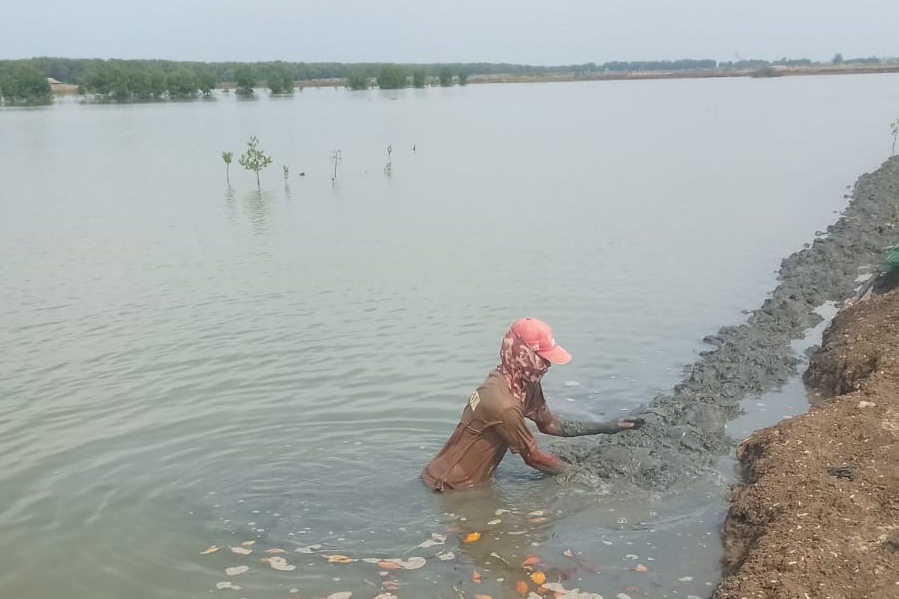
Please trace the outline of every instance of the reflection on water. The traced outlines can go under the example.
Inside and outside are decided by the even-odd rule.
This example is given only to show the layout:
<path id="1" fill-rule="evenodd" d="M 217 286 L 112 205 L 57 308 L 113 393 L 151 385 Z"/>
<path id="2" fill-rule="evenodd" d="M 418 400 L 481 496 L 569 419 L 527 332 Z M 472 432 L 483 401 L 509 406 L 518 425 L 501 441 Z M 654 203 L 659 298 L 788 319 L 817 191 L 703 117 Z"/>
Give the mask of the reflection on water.
<path id="1" fill-rule="evenodd" d="M 246 193 L 243 197 L 243 201 L 244 211 L 252 231 L 254 235 L 260 238 L 267 238 L 271 231 L 271 224 L 273 197 L 272 192 L 265 190 L 257 189 Z"/>
<path id="2" fill-rule="evenodd" d="M 335 200 L 339 200 L 343 199 L 343 187 L 340 181 L 332 178 L 331 181 L 331 195 Z"/>
<path id="3" fill-rule="evenodd" d="M 251 189 L 238 194 L 234 187 L 228 186 L 224 195 L 224 211 L 225 217 L 230 225 L 245 227 L 256 240 L 262 242 L 268 242 L 271 237 L 273 212 L 278 201 L 287 201 L 291 199 L 289 185 L 285 184 L 283 198 L 276 198 L 272 191 L 264 189 Z M 256 255 L 269 255 L 269 249 L 258 250 Z"/>
<path id="4" fill-rule="evenodd" d="M 234 188 L 228 185 L 226 189 L 224 199 L 226 217 L 230 225 L 236 225 L 238 220 L 236 212 L 234 193 Z"/>

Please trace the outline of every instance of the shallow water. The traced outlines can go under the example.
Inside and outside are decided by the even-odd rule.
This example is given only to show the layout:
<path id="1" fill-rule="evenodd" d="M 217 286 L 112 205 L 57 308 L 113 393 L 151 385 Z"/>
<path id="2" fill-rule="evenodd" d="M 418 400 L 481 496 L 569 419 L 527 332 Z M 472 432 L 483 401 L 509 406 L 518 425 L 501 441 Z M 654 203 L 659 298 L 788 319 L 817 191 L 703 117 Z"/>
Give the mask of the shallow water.
<path id="1" fill-rule="evenodd" d="M 552 407 L 576 416 L 615 416 L 671 387 L 719 325 L 739 323 L 772 289 L 779 261 L 834 221 L 852 182 L 886 157 L 899 89 L 895 75 L 740 80 L 657 81 L 512 85 L 359 93 L 311 88 L 293 97 L 126 106 L 91 106 L 69 101 L 42 110 L 0 110 L 0 303 L 0 549 L 8 558 L 0 580 L 3 596 L 198 597 L 214 592 L 237 597 L 324 596 L 341 590 L 374 597 L 380 584 L 376 564 L 329 564 L 321 553 L 366 557 L 428 556 L 425 568 L 395 573 L 400 597 L 456 597 L 456 592 L 510 595 L 525 554 L 538 554 L 567 585 L 611 596 L 681 597 L 706 595 L 717 578 L 718 539 L 733 460 L 722 455 L 721 479 L 683 493 L 623 502 L 535 476 L 512 456 L 502 464 L 496 482 L 466 494 L 433 495 L 416 477 L 453 428 L 466 396 L 496 362 L 498 342 L 509 322 L 525 313 L 547 319 L 576 360 L 550 372 L 545 383 Z M 275 158 L 259 189 L 235 159 L 252 133 Z M 761 399 L 747 401 L 747 420 L 731 424 L 734 436 L 767 422 Z M 258 560 L 270 547 L 284 548 L 293 572 L 278 572 Z M 203 548 L 256 540 L 249 557 Z M 235 151 L 228 190 L 220 151 Z M 393 145 L 393 176 L 383 174 L 387 144 Z M 444 545 L 416 547 L 434 534 L 448 535 Z M 329 155 L 343 150 L 335 185 Z M 223 570 L 242 563 L 251 571 L 231 578 Z M 484 533 L 475 543 L 459 544 L 461 534 Z M 242 590 L 214 590 L 228 579 Z M 435 555 L 449 549 L 456 558 L 442 562 Z M 294 173 L 285 186 L 280 164 Z M 321 543 L 310 555 L 294 549 Z"/>

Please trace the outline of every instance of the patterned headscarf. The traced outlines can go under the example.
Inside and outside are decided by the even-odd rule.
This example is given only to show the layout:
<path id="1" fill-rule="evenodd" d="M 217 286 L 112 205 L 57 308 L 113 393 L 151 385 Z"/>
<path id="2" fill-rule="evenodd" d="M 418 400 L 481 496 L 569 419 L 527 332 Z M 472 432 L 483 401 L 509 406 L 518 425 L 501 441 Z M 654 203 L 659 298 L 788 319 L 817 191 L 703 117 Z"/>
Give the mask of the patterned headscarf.
<path id="1" fill-rule="evenodd" d="M 520 337 L 510 329 L 503 339 L 500 351 L 501 364 L 496 368 L 506 380 L 513 395 L 523 403 L 525 400 L 527 385 L 539 383 L 548 370 L 549 366 L 546 362 L 524 343 Z"/>

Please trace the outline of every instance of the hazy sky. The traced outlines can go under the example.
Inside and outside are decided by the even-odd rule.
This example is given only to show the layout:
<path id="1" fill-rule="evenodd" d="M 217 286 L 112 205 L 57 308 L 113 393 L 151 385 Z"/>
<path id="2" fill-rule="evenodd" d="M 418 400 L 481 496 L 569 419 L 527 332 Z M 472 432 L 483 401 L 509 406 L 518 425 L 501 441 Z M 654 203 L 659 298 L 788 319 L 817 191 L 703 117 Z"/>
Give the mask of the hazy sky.
<path id="1" fill-rule="evenodd" d="M 460 0 L 437 2 L 418 0 L 4 0 L 0 16 L 0 59 L 38 56 L 148 58 L 209 61 L 246 60 L 413 62 L 507 62 L 535 64 L 564 64 L 618 60 L 709 58 L 717 60 L 799 58 L 828 61 L 838 51 L 846 57 L 899 56 L 899 0 Z"/>

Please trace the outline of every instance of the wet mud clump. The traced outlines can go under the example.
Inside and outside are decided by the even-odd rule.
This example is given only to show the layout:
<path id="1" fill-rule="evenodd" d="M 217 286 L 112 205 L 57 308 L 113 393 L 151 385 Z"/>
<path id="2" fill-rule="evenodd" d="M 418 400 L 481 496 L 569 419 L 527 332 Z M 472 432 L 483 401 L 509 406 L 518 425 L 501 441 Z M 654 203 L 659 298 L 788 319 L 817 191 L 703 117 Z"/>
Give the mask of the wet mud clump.
<path id="1" fill-rule="evenodd" d="M 735 445 L 725 432 L 725 424 L 740 414 L 740 402 L 747 397 L 775 390 L 797 374 L 800 361 L 791 348 L 791 342 L 823 320 L 814 310 L 829 300 L 840 303 L 853 296 L 858 286 L 857 278 L 863 266 L 876 269 L 883 257 L 885 248 L 895 243 L 898 232 L 896 220 L 899 201 L 899 157 L 887 160 L 877 171 L 861 176 L 855 185 L 850 202 L 840 218 L 806 248 L 782 260 L 777 287 L 759 308 L 750 313 L 745 324 L 724 327 L 704 339 L 712 348 L 686 369 L 686 377 L 668 393 L 657 396 L 646 406 L 632 412 L 647 419 L 644 429 L 638 432 L 551 442 L 549 449 L 564 460 L 579 466 L 567 479 L 577 483 L 601 485 L 617 493 L 644 490 L 669 490 L 695 479 L 715 475 L 716 460 Z"/>

